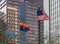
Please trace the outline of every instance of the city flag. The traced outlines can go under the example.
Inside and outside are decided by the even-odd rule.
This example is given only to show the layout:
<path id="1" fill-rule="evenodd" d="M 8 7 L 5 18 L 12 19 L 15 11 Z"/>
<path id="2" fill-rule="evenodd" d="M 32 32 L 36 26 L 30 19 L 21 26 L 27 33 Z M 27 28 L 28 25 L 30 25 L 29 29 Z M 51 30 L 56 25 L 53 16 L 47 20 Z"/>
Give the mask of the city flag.
<path id="1" fill-rule="evenodd" d="M 37 19 L 40 20 L 49 20 L 49 18 L 47 14 L 46 14 L 44 10 L 40 10 L 40 8 L 37 12 Z"/>
<path id="2" fill-rule="evenodd" d="M 10 30 L 5 30 L 5 35 L 9 37 L 14 38 L 16 37 L 16 34 Z"/>

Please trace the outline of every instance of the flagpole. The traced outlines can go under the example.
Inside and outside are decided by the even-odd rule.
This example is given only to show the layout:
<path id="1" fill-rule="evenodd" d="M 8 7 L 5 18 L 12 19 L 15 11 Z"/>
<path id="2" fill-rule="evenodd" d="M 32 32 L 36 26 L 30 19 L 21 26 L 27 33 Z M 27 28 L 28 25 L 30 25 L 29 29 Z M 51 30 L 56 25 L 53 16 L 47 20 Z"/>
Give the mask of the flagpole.
<path id="1" fill-rule="evenodd" d="M 50 25 L 51 27 L 50 22 L 50 18 L 49 20 L 49 44 L 51 44 L 51 32 Z M 50 0 L 49 1 L 49 19 L 50 17 Z"/>

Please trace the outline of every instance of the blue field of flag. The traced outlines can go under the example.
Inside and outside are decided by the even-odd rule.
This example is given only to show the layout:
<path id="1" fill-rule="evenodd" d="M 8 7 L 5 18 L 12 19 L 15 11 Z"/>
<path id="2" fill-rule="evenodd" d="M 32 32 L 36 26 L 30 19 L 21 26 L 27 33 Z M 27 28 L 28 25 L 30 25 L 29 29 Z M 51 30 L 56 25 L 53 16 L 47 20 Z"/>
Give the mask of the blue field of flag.
<path id="1" fill-rule="evenodd" d="M 39 16 L 43 15 L 43 14 L 42 10 L 38 9 L 40 10 L 37 10 L 37 16 Z"/>

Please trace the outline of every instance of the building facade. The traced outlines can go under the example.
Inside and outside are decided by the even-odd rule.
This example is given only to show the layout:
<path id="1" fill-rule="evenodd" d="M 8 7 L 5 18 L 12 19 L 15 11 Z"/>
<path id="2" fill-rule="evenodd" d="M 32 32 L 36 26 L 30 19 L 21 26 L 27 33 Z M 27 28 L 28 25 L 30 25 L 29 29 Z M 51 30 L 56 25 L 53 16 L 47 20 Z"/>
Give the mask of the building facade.
<path id="1" fill-rule="evenodd" d="M 49 44 L 49 20 L 45 20 L 44 23 L 44 44 Z M 44 3 L 44 8 L 45 12 L 49 17 L 49 0 L 45 0 L 43 1 Z"/>
<path id="2" fill-rule="evenodd" d="M 44 44 L 44 27 L 43 29 L 44 25 L 44 21 L 38 21 L 37 18 L 37 11 L 39 6 L 42 10 L 43 8 L 42 4 L 43 6 L 43 0 L 41 0 L 36 1 L 36 0 L 31 2 L 31 0 L 30 1 L 26 1 L 26 22 L 30 27 L 31 31 L 28 31 L 26 35 L 27 40 L 27 44 Z M 37 2 L 39 1 L 40 3 Z"/>
<path id="3" fill-rule="evenodd" d="M 6 29 L 4 21 L 4 12 L 0 12 L 0 31 L 2 31 Z"/>
<path id="4" fill-rule="evenodd" d="M 29 26 L 31 31 L 29 31 L 26 33 L 26 37 L 27 41 L 26 40 L 27 44 L 38 44 L 38 28 L 37 23 L 38 25 L 37 21 L 38 23 L 37 18 L 37 12 L 36 14 L 37 10 L 37 6 L 28 1 L 26 1 L 26 22 Z"/>
<path id="5" fill-rule="evenodd" d="M 4 33 L 6 28 L 6 24 L 4 22 L 4 12 L 1 12 L 0 10 L 0 44 L 4 44 L 4 39 L 5 33 Z"/>
<path id="6" fill-rule="evenodd" d="M 5 22 L 7 25 L 7 29 L 11 30 L 11 31 L 15 32 L 16 36 L 16 39 L 12 40 L 11 38 L 8 38 L 7 42 L 8 40 L 7 44 L 9 43 L 12 44 L 19 44 L 19 35 L 18 37 L 19 33 L 19 28 L 18 30 L 19 22 L 19 18 L 20 12 L 19 14 L 20 10 L 19 8 L 20 0 L 2 0 L 0 3 L 0 11 L 4 12 L 5 14 L 5 19 L 4 17 Z"/>
<path id="7" fill-rule="evenodd" d="M 26 16 L 26 22 L 29 26 L 30 27 L 30 31 L 26 32 L 26 44 L 44 44 L 44 27 L 43 29 L 44 25 L 44 21 L 38 21 L 37 18 L 37 10 L 39 6 L 42 10 L 43 8 L 43 0 L 37 0 L 39 1 L 35 0 L 33 1 L 29 0 L 31 1 L 25 0 L 25 5 L 26 9 L 25 7 L 26 12 L 25 10 L 26 14 L 25 12 Z M 15 39 L 9 38 L 8 38 L 7 42 L 8 40 L 7 44 L 9 43 L 10 44 L 20 44 L 21 39 L 20 38 L 20 27 L 19 29 L 20 17 L 18 16 L 22 15 L 20 13 L 21 9 L 20 11 L 20 0 L 2 0 L 4 1 L 0 1 L 2 2 L 0 3 L 2 7 L 1 8 L 0 10 L 5 12 L 6 14 L 7 30 L 8 29 L 14 32 L 15 32 L 16 36 L 16 38 Z M 21 0 L 21 1 L 22 1 L 23 0 Z M 36 1 L 37 1 L 37 2 L 36 3 Z M 6 4 L 5 5 L 5 3 L 6 3 Z M 22 6 L 23 6 L 23 5 L 22 4 Z"/>
<path id="8" fill-rule="evenodd" d="M 14 40 L 10 39 L 9 39 L 11 43 L 9 44 L 19 44 L 19 27 L 18 29 L 19 23 L 19 19 L 20 11 L 19 6 L 20 8 L 19 4 L 20 6 L 20 0 L 7 0 L 7 29 L 11 30 L 11 31 L 15 32 L 16 36 L 16 38 Z"/>
<path id="9" fill-rule="evenodd" d="M 6 0 L 1 0 L 0 5 L 0 11 L 3 12 L 4 12 L 4 22 L 8 21 L 6 19 Z"/>
<path id="10" fill-rule="evenodd" d="M 49 0 L 49 8 L 50 20 L 50 39 L 51 37 L 50 42 L 52 44 L 59 44 L 59 39 L 60 33 L 59 35 L 60 31 L 59 28 L 60 30 L 60 12 L 59 14 L 60 10 L 60 0 Z"/>

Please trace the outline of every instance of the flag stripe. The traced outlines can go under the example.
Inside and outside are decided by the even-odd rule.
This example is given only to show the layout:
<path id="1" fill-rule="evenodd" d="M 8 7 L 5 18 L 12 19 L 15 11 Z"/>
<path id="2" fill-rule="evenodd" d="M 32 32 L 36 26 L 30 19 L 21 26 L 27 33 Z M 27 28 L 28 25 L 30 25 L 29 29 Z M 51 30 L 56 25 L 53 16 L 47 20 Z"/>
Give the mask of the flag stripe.
<path id="1" fill-rule="evenodd" d="M 43 15 L 41 16 L 36 17 L 39 19 L 37 20 L 44 20 L 44 16 Z"/>

